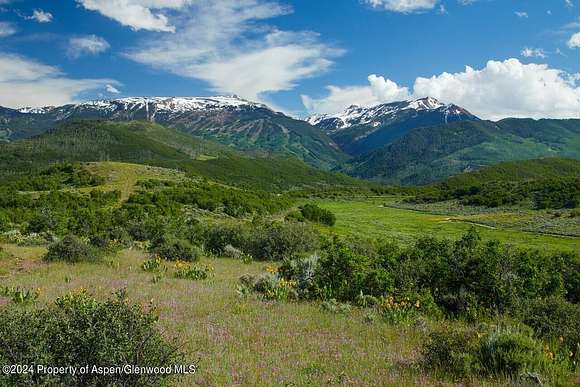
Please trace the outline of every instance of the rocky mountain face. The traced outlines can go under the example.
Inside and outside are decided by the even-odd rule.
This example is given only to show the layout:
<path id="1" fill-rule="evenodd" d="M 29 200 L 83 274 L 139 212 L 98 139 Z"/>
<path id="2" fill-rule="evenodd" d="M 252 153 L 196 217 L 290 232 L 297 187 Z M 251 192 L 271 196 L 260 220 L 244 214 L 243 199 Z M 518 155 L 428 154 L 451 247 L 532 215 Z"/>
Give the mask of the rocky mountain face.
<path id="1" fill-rule="evenodd" d="M 444 104 L 433 98 L 429 97 L 415 100 L 389 103 L 368 107 L 351 106 L 341 113 L 332 115 L 316 115 L 309 117 L 306 121 L 322 129 L 346 152 L 352 155 L 357 156 L 382 147 L 407 133 L 414 128 L 444 124 L 452 122 L 468 120 L 478 120 L 478 118 L 465 109 L 453 104 Z"/>
<path id="2" fill-rule="evenodd" d="M 317 167 L 328 168 L 334 167 L 348 158 L 340 149 L 334 141 L 323 132 L 304 121 L 293 119 L 262 104 L 245 100 L 236 96 L 220 96 L 216 97 L 139 97 L 110 100 L 100 100 L 77 104 L 51 107 L 12 109 L 0 108 L 0 138 L 13 140 L 33 136 L 72 120 L 89 119 L 120 121 L 145 120 L 154 122 L 186 132 L 198 137 L 214 140 L 242 150 L 291 154 Z"/>

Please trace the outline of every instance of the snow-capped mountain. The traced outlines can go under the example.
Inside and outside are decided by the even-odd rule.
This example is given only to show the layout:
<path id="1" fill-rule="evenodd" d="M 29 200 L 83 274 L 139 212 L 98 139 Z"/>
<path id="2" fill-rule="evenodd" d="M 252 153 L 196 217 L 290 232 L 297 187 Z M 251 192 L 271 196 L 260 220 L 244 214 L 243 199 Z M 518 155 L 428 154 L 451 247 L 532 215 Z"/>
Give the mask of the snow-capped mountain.
<path id="1" fill-rule="evenodd" d="M 99 100 L 67 105 L 36 108 L 8 109 L 0 109 L 0 130 L 10 134 L 12 140 L 38 134 L 68 121 L 82 119 L 122 121 L 144 120 L 175 128 L 193 135 L 220 142 L 244 150 L 290 153 L 316 166 L 332 167 L 347 157 L 332 140 L 322 131 L 301 120 L 297 120 L 275 111 L 263 104 L 246 100 L 236 96 L 218 96 L 214 97 L 136 97 L 108 100 Z"/>
<path id="2" fill-rule="evenodd" d="M 412 129 L 423 126 L 429 126 L 464 120 L 477 120 L 479 119 L 465 109 L 453 104 L 445 104 L 434 98 L 428 97 L 414 100 L 388 103 L 370 107 L 350 106 L 341 113 L 335 114 L 314 115 L 307 118 L 307 122 L 320 128 L 328 134 L 346 151 L 352 154 L 361 154 L 380 147 L 393 140 L 405 134 Z"/>
<path id="3" fill-rule="evenodd" d="M 249 101 L 234 95 L 232 96 L 200 97 L 133 97 L 109 100 L 96 100 L 75 104 L 70 104 L 56 107 L 50 106 L 34 108 L 28 107 L 18 109 L 19 113 L 36 114 L 56 114 L 59 119 L 65 119 L 69 116 L 84 112 L 101 112 L 108 115 L 119 116 L 144 113 L 146 117 L 139 117 L 154 121 L 156 113 L 169 114 L 177 114 L 204 111 L 212 112 L 223 111 L 235 111 L 259 109 L 270 109 L 264 104 Z"/>

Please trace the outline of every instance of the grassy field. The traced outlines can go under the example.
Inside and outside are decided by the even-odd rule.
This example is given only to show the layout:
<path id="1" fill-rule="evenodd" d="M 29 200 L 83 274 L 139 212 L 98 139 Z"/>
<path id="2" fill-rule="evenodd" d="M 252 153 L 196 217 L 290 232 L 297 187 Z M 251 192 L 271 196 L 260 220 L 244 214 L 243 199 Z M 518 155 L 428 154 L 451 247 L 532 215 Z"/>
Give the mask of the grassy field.
<path id="1" fill-rule="evenodd" d="M 129 299 L 147 307 L 152 302 L 160 315 L 160 326 L 167 336 L 178 338 L 193 361 L 200 359 L 197 375 L 175 380 L 176 385 L 253 385 L 257 386 L 290 385 L 306 386 L 319 385 L 426 385 L 440 384 L 435 375 L 427 375 L 417 364 L 420 354 L 419 344 L 424 337 L 425 327 L 434 323 L 427 321 L 414 327 L 395 327 L 380 321 L 365 323 L 363 311 L 355 309 L 347 314 L 334 314 L 324 311 L 315 303 L 291 303 L 263 302 L 253 297 L 241 298 L 236 292 L 239 275 L 263 271 L 267 263 L 244 264 L 230 259 L 203 259 L 215 268 L 215 277 L 202 281 L 182 280 L 166 277 L 157 283 L 152 283 L 152 274 L 142 271 L 140 266 L 147 255 L 138 250 L 125 250 L 107 263 L 95 264 L 42 263 L 43 247 L 22 247 L 4 244 L 0 267 L 4 273 L 0 278 L 3 285 L 39 289 L 40 295 L 36 305 L 52 302 L 55 298 L 75 289 L 84 288 L 99 298 L 105 298 L 117 289 L 127 288 Z M 0 305 L 9 301 L 0 297 Z"/>
<path id="2" fill-rule="evenodd" d="M 85 168 L 89 171 L 105 178 L 106 182 L 98 188 L 107 191 L 112 191 L 117 190 L 121 192 L 121 200 L 125 200 L 134 192 L 136 184 L 140 181 L 151 179 L 170 181 L 181 181 L 187 178 L 184 173 L 177 170 L 138 164 L 115 162 L 94 162 L 85 164 Z M 94 187 L 89 187 L 81 190 L 90 191 Z"/>
<path id="3" fill-rule="evenodd" d="M 492 239 L 525 247 L 531 247 L 540 249 L 580 251 L 580 238 L 576 237 L 554 236 L 509 229 L 498 228 L 470 223 L 468 218 L 455 217 L 397 208 L 387 207 L 383 204 L 392 199 L 380 198 L 373 199 L 331 200 L 318 200 L 317 204 L 333 212 L 338 220 L 332 228 L 320 226 L 324 232 L 334 232 L 340 235 L 355 234 L 368 237 L 389 237 L 404 242 L 411 242 L 415 236 L 428 235 L 449 238 L 456 238 L 463 234 L 471 227 L 476 227 L 483 238 Z"/>

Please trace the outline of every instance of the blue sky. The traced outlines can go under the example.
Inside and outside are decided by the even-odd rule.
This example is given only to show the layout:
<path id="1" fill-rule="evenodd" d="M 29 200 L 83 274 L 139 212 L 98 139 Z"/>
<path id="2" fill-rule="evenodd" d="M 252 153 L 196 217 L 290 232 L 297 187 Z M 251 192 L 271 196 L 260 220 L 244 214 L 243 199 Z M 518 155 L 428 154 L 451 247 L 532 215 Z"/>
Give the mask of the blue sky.
<path id="1" fill-rule="evenodd" d="M 430 95 L 448 103 L 458 103 L 484 118 L 497 119 L 508 116 L 533 117 L 580 117 L 580 0 L 187 0 L 0 0 L 0 105 L 13 107 L 55 104 L 99 98 L 118 98 L 128 96 L 186 96 L 232 94 L 264 102 L 293 115 L 336 112 L 351 104 L 368 105 Z"/>

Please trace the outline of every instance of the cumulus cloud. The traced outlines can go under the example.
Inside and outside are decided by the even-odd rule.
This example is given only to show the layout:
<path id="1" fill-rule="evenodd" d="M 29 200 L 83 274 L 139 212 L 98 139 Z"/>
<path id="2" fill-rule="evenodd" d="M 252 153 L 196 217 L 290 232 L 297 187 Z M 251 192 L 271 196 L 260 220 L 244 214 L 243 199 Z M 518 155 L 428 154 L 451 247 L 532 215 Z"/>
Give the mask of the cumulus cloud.
<path id="1" fill-rule="evenodd" d="M 383 9 L 394 12 L 407 13 L 419 12 L 433 9 L 437 4 L 439 0 L 363 0 L 368 4 L 374 8 Z"/>
<path id="2" fill-rule="evenodd" d="M 434 97 L 448 103 L 454 103 L 464 107 L 482 118 L 495 120 L 507 117 L 556 118 L 578 118 L 580 110 L 580 88 L 576 83 L 580 78 L 580 74 L 569 74 L 560 70 L 551 68 L 545 64 L 524 64 L 514 58 L 503 61 L 489 61 L 484 68 L 478 70 L 467 66 L 463 72 L 453 73 L 445 73 L 428 78 L 416 78 L 411 95 L 416 98 L 428 96 Z M 306 107 L 312 112 L 322 112 L 316 109 L 322 107 L 330 112 L 330 104 L 326 99 L 332 97 L 336 100 L 337 89 L 327 97 L 316 101 L 308 98 L 304 99 Z M 377 101 L 369 101 L 358 102 L 355 95 L 351 94 L 352 98 L 348 101 L 341 101 L 342 105 L 355 104 L 373 104 Z"/>
<path id="3" fill-rule="evenodd" d="M 86 92 L 103 88 L 108 84 L 113 85 L 120 85 L 117 81 L 110 79 L 73 79 L 66 77 L 58 68 L 37 62 L 21 56 L 0 52 L 0 106 L 12 107 L 58 105 L 74 102 L 79 95 Z"/>
<path id="4" fill-rule="evenodd" d="M 114 86 L 110 84 L 108 84 L 105 86 L 105 90 L 109 93 L 114 94 L 120 94 L 121 92 Z"/>
<path id="5" fill-rule="evenodd" d="M 515 15 L 520 18 L 528 18 L 528 16 L 529 16 L 527 12 L 523 11 L 517 11 L 513 13 L 515 14 Z"/>
<path id="6" fill-rule="evenodd" d="M 2 38 L 15 34 L 17 31 L 13 24 L 8 22 L 0 22 L 0 38 Z"/>
<path id="7" fill-rule="evenodd" d="M 351 105 L 368 106 L 395 101 L 405 100 L 410 98 L 410 94 L 408 88 L 399 86 L 395 82 L 373 74 L 367 77 L 369 84 L 365 86 L 348 86 L 344 87 L 332 86 L 327 86 L 328 94 L 325 98 L 317 99 L 312 98 L 306 95 L 301 95 L 304 106 L 311 112 L 320 114 L 325 113 L 335 113 L 342 110 Z"/>
<path id="8" fill-rule="evenodd" d="M 539 48 L 532 48 L 526 47 L 521 51 L 521 55 L 528 58 L 533 57 L 545 58 L 546 54 L 543 49 Z"/>
<path id="9" fill-rule="evenodd" d="M 70 57 L 77 58 L 83 55 L 95 55 L 103 52 L 109 49 L 110 47 L 109 43 L 104 39 L 98 36 L 94 35 L 87 35 L 83 36 L 79 36 L 75 37 L 69 39 L 69 44 L 67 49 L 67 53 Z"/>
<path id="10" fill-rule="evenodd" d="M 52 21 L 53 20 L 53 16 L 50 12 L 46 12 L 40 9 L 35 9 L 32 15 L 25 18 L 28 20 L 34 20 L 40 23 L 48 23 Z"/>
<path id="11" fill-rule="evenodd" d="M 88 10 L 99 12 L 103 15 L 135 30 L 145 30 L 165 32 L 175 32 L 175 27 L 169 21 L 168 17 L 161 10 L 174 10 L 179 9 L 193 2 L 193 0 L 76 0 L 79 4 Z"/>
<path id="12" fill-rule="evenodd" d="M 567 43 L 567 46 L 572 49 L 576 48 L 580 48 L 580 32 L 573 34 L 570 38 Z"/>
<path id="13" fill-rule="evenodd" d="M 293 89 L 299 80 L 316 75 L 328 69 L 332 64 L 331 58 L 342 53 L 341 51 L 323 44 L 317 34 L 309 31 L 282 31 L 264 23 L 267 19 L 288 14 L 292 10 L 275 1 L 257 0 L 223 0 L 212 2 L 200 2 L 193 4 L 183 11 L 181 17 L 176 19 L 177 27 L 175 34 L 162 36 L 157 39 L 145 41 L 137 48 L 126 55 L 132 60 L 185 77 L 202 80 L 209 83 L 212 91 L 223 93 L 234 93 L 250 99 L 265 101 L 268 93 Z"/>

